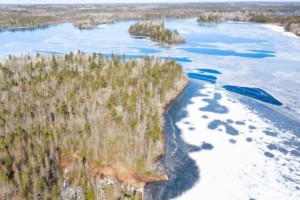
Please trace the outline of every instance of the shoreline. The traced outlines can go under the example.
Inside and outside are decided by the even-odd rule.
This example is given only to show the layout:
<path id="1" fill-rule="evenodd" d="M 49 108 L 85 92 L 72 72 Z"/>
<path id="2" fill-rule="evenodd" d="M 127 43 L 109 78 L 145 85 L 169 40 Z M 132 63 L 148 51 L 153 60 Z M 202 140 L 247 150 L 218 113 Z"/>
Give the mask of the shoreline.
<path id="1" fill-rule="evenodd" d="M 51 24 L 39 26 L 27 26 L 29 27 L 24 26 L 18 27 L 0 28 L 0 32 L 5 31 L 24 31 L 28 30 L 41 29 L 48 28 L 52 26 L 57 26 L 55 25 L 64 24 L 62 23 L 51 23 Z"/>
<path id="2" fill-rule="evenodd" d="M 162 118 L 168 110 L 172 105 L 182 94 L 188 86 L 190 83 L 190 81 L 188 77 L 186 77 L 185 84 L 184 82 L 183 86 L 176 95 L 171 98 L 166 104 L 163 108 L 163 111 Z M 148 183 L 154 182 L 167 181 L 168 179 L 167 175 L 164 173 L 165 174 L 161 174 L 166 178 L 159 180 L 159 179 L 152 181 L 146 181 L 145 184 Z M 166 141 L 165 138 L 165 133 L 166 132 L 162 131 L 162 141 L 164 146 Z M 155 159 L 155 163 L 160 162 L 161 157 L 165 154 L 163 153 L 156 158 L 158 159 Z"/>
<path id="3" fill-rule="evenodd" d="M 164 114 L 169 108 L 178 98 L 184 91 L 187 87 L 189 85 L 190 81 L 188 77 L 186 77 L 186 78 L 185 82 L 186 81 L 183 87 L 177 95 L 174 96 L 176 97 L 171 98 L 167 104 L 163 107 L 164 109 Z"/>
<path id="4" fill-rule="evenodd" d="M 55 26 L 66 23 L 71 23 L 72 25 L 80 30 L 92 30 L 97 28 L 98 26 L 110 24 L 117 21 L 119 21 L 122 19 L 117 19 L 110 22 L 102 23 L 101 23 L 97 25 L 93 25 L 92 27 L 85 28 L 81 28 L 75 24 L 77 23 L 75 22 L 66 22 L 52 23 L 47 25 L 39 26 L 30 26 L 26 27 L 24 26 L 20 27 L 0 28 L 0 34 L 1 32 L 10 31 L 24 31 L 38 29 L 44 29 L 51 27 L 51 26 Z M 274 31 L 282 33 L 284 35 L 295 38 L 299 38 L 300 36 L 296 35 L 296 34 L 290 31 L 286 31 L 283 26 L 276 24 L 272 23 L 268 23 L 264 24 L 255 22 L 249 22 L 251 23 L 260 25 L 258 24 L 260 24 L 264 27 Z M 130 35 L 134 36 L 147 37 L 145 38 L 149 37 L 151 41 L 155 42 L 159 42 L 166 43 L 170 45 L 175 44 L 181 44 L 178 42 L 172 43 L 160 41 L 157 41 L 150 38 L 150 36 L 143 36 L 136 34 L 131 34 L 130 32 Z M 182 18 L 180 19 L 186 20 L 191 19 L 195 19 L 193 18 Z M 131 20 L 121 20 L 124 21 L 133 21 Z M 227 21 L 223 21 L 226 22 L 233 22 L 229 20 Z M 238 22 L 241 23 L 250 23 L 248 22 Z M 156 20 L 160 20 L 158 19 L 153 19 Z M 165 18 L 168 19 L 170 18 Z"/>
<path id="5" fill-rule="evenodd" d="M 106 174 L 102 174 L 105 176 L 100 179 L 105 179 L 113 181 L 111 182 L 117 181 L 121 186 L 123 188 L 129 187 L 133 192 L 134 190 L 142 196 L 143 196 L 144 192 L 144 188 L 147 183 L 149 183 L 160 182 L 169 180 L 168 177 L 163 171 L 156 175 L 152 176 L 134 175 L 130 173 L 129 172 L 129 176 L 124 176 L 117 173 L 114 169 L 107 166 L 106 168 L 109 173 L 105 175 Z M 175 95 L 171 97 L 163 107 L 162 119 L 164 115 L 173 103 L 179 98 L 188 86 L 190 82 L 189 78 L 185 76 L 185 78 L 184 82 L 182 86 Z M 155 165 L 160 162 L 160 160 L 164 154 L 166 152 L 164 152 L 156 158 L 153 163 Z M 163 145 L 165 145 L 165 133 L 163 130 L 161 133 L 162 141 Z M 125 179 L 129 178 L 129 181 Z M 132 181 L 134 182 L 129 182 Z"/>
<path id="6" fill-rule="evenodd" d="M 263 24 L 262 26 L 266 28 L 275 32 L 278 32 L 283 34 L 283 35 L 295 38 L 299 38 L 300 36 L 298 36 L 294 33 L 289 31 L 286 31 L 283 26 L 275 24 Z"/>
<path id="7" fill-rule="evenodd" d="M 188 77 L 187 76 L 184 84 L 182 88 L 180 89 L 178 94 L 177 94 L 169 100 L 167 104 L 163 107 L 163 117 L 165 114 L 176 100 L 181 96 L 190 83 L 190 81 Z M 146 182 L 145 183 L 155 182 L 166 181 L 168 180 L 168 178 L 166 174 L 162 174 L 167 178 L 161 180 Z M 166 142 L 165 136 L 165 132 L 164 131 L 160 134 L 162 134 L 163 143 L 164 147 Z M 161 159 L 164 154 L 162 154 L 158 156 L 156 160 L 156 163 L 160 162 Z"/>
<path id="8" fill-rule="evenodd" d="M 164 115 L 167 111 L 172 105 L 182 94 L 188 86 L 190 82 L 189 78 L 187 76 L 185 82 L 182 87 L 177 94 L 170 98 L 170 99 L 163 108 L 163 112 L 162 116 L 164 116 Z M 168 176 L 163 172 L 164 173 L 160 175 L 162 175 L 161 178 L 153 178 L 149 177 L 149 179 L 153 179 L 148 181 L 143 182 L 143 189 L 146 183 L 160 182 L 162 181 L 166 181 L 168 180 Z M 163 130 L 162 133 L 161 133 L 163 145 L 165 146 L 165 141 L 166 143 L 165 137 L 165 133 Z M 164 151 L 163 154 L 160 155 L 156 158 L 154 163 L 159 163 L 161 159 L 161 158 L 164 154 Z"/>
<path id="9" fill-rule="evenodd" d="M 110 180 L 113 182 L 116 181 L 120 184 L 122 188 L 128 187 L 133 191 L 135 190 L 137 193 L 137 195 L 143 198 L 144 194 L 144 189 L 146 184 L 149 183 L 168 181 L 169 179 L 165 172 L 161 171 L 160 174 L 153 176 L 145 177 L 147 176 L 128 176 L 131 178 L 135 177 L 135 178 L 134 182 L 137 184 L 133 184 L 126 181 L 126 180 L 126 176 L 123 177 L 125 179 L 121 181 L 122 177 L 117 174 L 111 171 L 114 171 L 114 169 L 108 169 L 109 167 L 106 168 L 112 173 L 109 175 L 105 176 L 103 180 L 105 179 Z M 182 86 L 175 95 L 170 98 L 167 103 L 163 106 L 163 110 L 162 117 L 163 119 L 165 114 L 172 105 L 182 94 L 188 86 L 190 82 L 189 78 L 185 76 L 184 84 Z M 160 161 L 161 163 L 161 159 L 165 152 L 158 156 L 157 157 L 152 164 L 157 165 Z M 165 136 L 165 132 L 163 131 L 162 130 L 161 134 L 163 146 L 165 146 L 165 141 L 166 143 Z"/>

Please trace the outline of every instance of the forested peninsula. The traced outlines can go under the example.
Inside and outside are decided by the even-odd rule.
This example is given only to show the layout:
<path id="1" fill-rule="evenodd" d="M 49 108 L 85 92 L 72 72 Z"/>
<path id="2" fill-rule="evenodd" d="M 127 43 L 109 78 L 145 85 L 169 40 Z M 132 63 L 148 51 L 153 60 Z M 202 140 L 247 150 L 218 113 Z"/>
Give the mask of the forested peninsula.
<path id="1" fill-rule="evenodd" d="M 171 30 L 165 27 L 165 23 L 164 22 L 150 21 L 145 21 L 141 22 L 138 22 L 134 24 L 129 27 L 129 32 L 131 35 L 140 36 L 150 37 L 151 40 L 158 42 L 162 42 L 170 44 L 179 43 L 183 43 L 187 40 L 181 36 L 177 30 Z"/>
<path id="2" fill-rule="evenodd" d="M 271 24 L 278 25 L 284 27 L 284 30 L 290 32 L 294 33 L 295 35 L 300 36 L 300 16 L 299 14 L 291 15 L 285 15 L 265 12 L 243 11 L 236 11 L 232 12 L 224 11 L 216 11 L 212 12 L 208 12 L 202 13 L 198 16 L 197 22 L 212 23 L 218 23 L 226 21 L 230 21 L 249 22 L 258 23 Z"/>
<path id="3" fill-rule="evenodd" d="M 178 95 L 187 86 L 188 80 L 182 70 L 181 65 L 171 60 L 162 60 L 156 57 L 149 57 L 141 59 L 127 59 L 123 56 L 113 55 L 110 59 L 98 54 L 86 55 L 79 51 L 60 56 L 30 55 L 17 57 L 11 56 L 0 63 L 0 199 L 71 199 L 75 196 L 80 199 L 93 199 L 97 198 L 114 199 L 128 197 L 137 199 L 141 198 L 141 194 L 144 183 L 166 179 L 165 175 L 158 171 L 155 164 L 163 153 L 164 139 L 162 131 L 164 107 Z"/>

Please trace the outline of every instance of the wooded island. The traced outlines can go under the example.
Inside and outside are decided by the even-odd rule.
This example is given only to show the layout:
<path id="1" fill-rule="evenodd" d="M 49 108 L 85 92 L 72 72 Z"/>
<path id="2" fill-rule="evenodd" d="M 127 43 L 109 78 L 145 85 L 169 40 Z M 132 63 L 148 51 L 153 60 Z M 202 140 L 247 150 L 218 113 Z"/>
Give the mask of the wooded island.
<path id="1" fill-rule="evenodd" d="M 158 42 L 163 42 L 171 44 L 178 43 L 184 43 L 185 39 L 181 36 L 177 30 L 171 30 L 166 28 L 164 22 L 150 21 L 144 21 L 142 22 L 138 22 L 130 26 L 129 31 L 131 35 L 139 36 L 143 36 L 150 37 L 151 40 Z"/>

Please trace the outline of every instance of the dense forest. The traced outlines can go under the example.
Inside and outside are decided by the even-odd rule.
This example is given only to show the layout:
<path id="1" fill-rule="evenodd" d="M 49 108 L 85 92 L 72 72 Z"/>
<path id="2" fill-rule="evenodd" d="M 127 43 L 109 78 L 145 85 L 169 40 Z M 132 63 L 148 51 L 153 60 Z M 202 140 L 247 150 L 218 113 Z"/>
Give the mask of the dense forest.
<path id="1" fill-rule="evenodd" d="M 163 42 L 171 44 L 174 43 L 184 43 L 185 39 L 181 36 L 177 30 L 171 30 L 165 27 L 165 26 L 164 22 L 150 21 L 144 21 L 142 22 L 138 22 L 134 24 L 129 27 L 129 32 L 131 35 L 142 36 L 146 36 L 151 38 L 151 40 L 159 42 Z"/>
<path id="2" fill-rule="evenodd" d="M 141 59 L 127 59 L 123 56 L 114 55 L 110 58 L 106 58 L 99 54 L 86 55 L 78 50 L 76 54 L 72 53 L 61 56 L 31 56 L 27 55 L 19 57 L 11 56 L 0 64 L 0 199 L 61 199 L 73 198 L 67 191 L 76 190 L 77 198 L 80 190 L 83 199 L 116 199 L 126 195 L 133 198 L 132 193 L 124 191 L 125 186 L 136 188 L 142 187 L 143 183 L 166 179 L 157 169 L 155 163 L 163 151 L 163 136 L 162 132 L 164 107 L 181 92 L 188 82 L 182 70 L 181 65 L 171 60 L 164 60 L 154 57 L 149 57 Z M 112 184 L 102 185 L 104 178 L 109 178 L 108 184 L 116 179 L 120 185 Z"/>

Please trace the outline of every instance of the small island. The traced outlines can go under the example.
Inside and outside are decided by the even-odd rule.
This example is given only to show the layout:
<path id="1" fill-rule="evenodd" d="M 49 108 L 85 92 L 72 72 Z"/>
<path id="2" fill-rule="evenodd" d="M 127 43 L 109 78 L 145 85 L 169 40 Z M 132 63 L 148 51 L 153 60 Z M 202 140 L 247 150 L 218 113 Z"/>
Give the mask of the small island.
<path id="1" fill-rule="evenodd" d="M 141 59 L 127 59 L 122 56 L 112 55 L 111 59 L 98 54 L 86 55 L 81 52 L 57 56 L 28 55 L 19 57 L 11 56 L 0 64 L 0 164 L 1 199 L 33 199 L 38 196 L 47 199 L 72 199 L 74 193 L 87 199 L 92 199 L 96 196 L 104 195 L 106 199 L 117 199 L 125 196 L 140 195 L 139 190 L 147 182 L 166 180 L 166 176 L 158 171 L 155 164 L 163 153 L 164 142 L 163 129 L 163 115 L 165 107 L 180 94 L 189 81 L 182 70 L 181 65 L 171 60 L 164 60 L 154 57 L 149 57 Z"/>
<path id="2" fill-rule="evenodd" d="M 101 17 L 95 16 L 79 20 L 74 22 L 73 25 L 81 30 L 86 29 L 92 29 L 98 26 L 99 25 L 113 23 L 114 20 L 111 18 L 106 18 L 102 16 Z"/>
<path id="3" fill-rule="evenodd" d="M 216 14 L 214 13 L 203 13 L 199 15 L 197 21 L 197 22 L 202 23 L 217 23 L 222 22 L 222 17 L 220 14 L 219 16 L 217 12 Z"/>
<path id="4" fill-rule="evenodd" d="M 182 43 L 186 42 L 185 38 L 182 37 L 177 30 L 171 30 L 165 27 L 165 26 L 164 22 L 150 21 L 145 21 L 143 22 L 138 22 L 130 26 L 129 31 L 130 34 L 136 36 L 141 36 L 150 37 L 151 40 L 158 42 L 162 42 L 170 44 L 175 44 Z"/>

